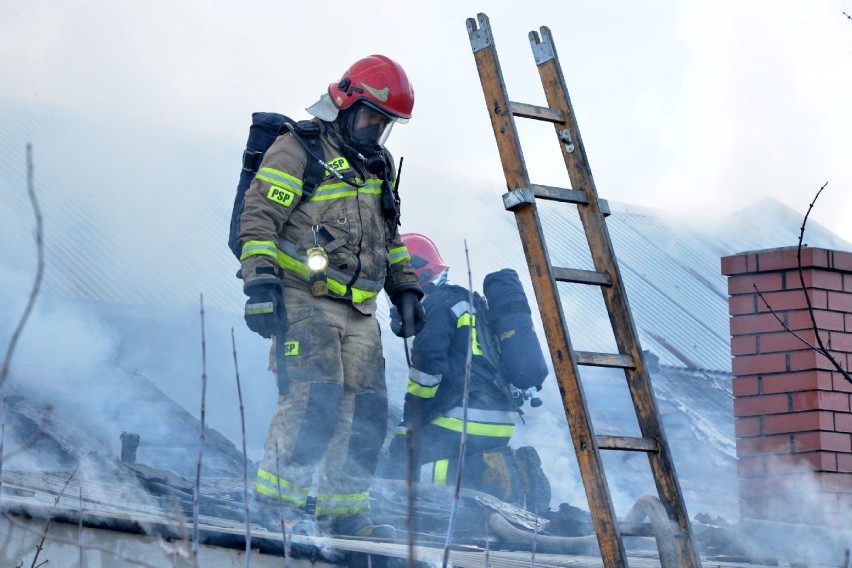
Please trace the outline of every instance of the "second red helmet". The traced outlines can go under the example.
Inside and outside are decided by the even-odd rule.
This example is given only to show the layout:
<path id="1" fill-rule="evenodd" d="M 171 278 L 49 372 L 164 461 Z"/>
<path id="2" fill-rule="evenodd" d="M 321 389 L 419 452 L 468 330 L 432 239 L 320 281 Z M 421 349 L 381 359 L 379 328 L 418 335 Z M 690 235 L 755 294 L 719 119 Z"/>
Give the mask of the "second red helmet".
<path id="1" fill-rule="evenodd" d="M 436 246 L 433 241 L 424 235 L 417 233 L 409 233 L 399 235 L 411 258 L 411 264 L 417 276 L 419 284 L 422 286 L 434 280 L 449 268 L 444 262 Z"/>
<path id="2" fill-rule="evenodd" d="M 332 101 L 339 110 L 347 109 L 357 102 L 363 102 L 373 107 L 399 122 L 404 122 L 411 118 L 414 101 L 414 90 L 404 70 L 397 62 L 383 55 L 371 55 L 355 62 L 343 75 L 340 80 L 330 85 L 328 91 Z"/>

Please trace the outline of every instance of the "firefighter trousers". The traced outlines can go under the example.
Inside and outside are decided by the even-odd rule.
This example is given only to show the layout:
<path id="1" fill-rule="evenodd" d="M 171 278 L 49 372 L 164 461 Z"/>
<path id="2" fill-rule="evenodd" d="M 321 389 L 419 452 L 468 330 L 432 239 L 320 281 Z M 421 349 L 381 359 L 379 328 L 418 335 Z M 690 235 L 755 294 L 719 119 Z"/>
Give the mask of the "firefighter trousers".
<path id="1" fill-rule="evenodd" d="M 293 507 L 304 507 L 316 473 L 316 516 L 334 516 L 369 512 L 369 490 L 386 433 L 388 407 L 380 330 L 376 318 L 358 312 L 350 303 L 323 297 L 314 297 L 308 292 L 293 288 L 284 288 L 288 327 L 284 338 L 286 354 L 284 358 L 289 381 L 289 391 L 280 396 L 269 429 L 255 488 L 260 495 L 281 499 Z"/>

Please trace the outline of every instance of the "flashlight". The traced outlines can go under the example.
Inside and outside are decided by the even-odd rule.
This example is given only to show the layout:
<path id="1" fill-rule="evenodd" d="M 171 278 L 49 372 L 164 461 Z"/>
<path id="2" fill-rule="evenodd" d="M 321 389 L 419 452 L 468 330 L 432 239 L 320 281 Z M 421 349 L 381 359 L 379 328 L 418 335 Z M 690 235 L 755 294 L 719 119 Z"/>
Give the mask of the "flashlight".
<path id="1" fill-rule="evenodd" d="M 310 276 L 310 285 L 312 296 L 325 296 L 328 292 L 327 278 L 326 271 L 329 261 L 328 256 L 324 249 L 319 246 L 315 246 L 306 250 L 307 260 L 307 264 Z"/>

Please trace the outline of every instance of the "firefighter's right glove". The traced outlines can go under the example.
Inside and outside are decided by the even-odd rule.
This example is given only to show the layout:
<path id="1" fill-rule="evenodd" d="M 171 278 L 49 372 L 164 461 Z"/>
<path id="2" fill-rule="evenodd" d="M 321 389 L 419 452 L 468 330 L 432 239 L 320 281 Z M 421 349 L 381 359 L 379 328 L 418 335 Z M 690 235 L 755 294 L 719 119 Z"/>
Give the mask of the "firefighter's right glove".
<path id="1" fill-rule="evenodd" d="M 268 339 L 273 335 L 282 335 L 286 328 L 286 314 L 280 286 L 273 284 L 260 284 L 249 287 L 245 291 L 248 296 L 245 307 L 245 320 L 249 329 Z"/>
<path id="2" fill-rule="evenodd" d="M 393 300 L 397 315 L 391 314 L 391 329 L 398 337 L 405 338 L 410 338 L 420 332 L 425 324 L 426 318 L 425 308 L 419 300 L 419 296 L 417 292 L 413 290 L 404 290 L 396 295 Z"/>

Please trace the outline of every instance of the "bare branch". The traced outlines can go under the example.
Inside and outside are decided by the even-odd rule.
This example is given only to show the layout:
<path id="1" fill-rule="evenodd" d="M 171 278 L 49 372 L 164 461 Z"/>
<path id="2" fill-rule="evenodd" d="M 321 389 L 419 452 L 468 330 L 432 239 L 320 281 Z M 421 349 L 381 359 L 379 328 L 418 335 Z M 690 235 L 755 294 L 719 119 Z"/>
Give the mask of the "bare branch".
<path id="1" fill-rule="evenodd" d="M 37 269 L 35 278 L 28 302 L 8 345 L 0 373 L 0 387 L 2 387 L 8 375 L 12 356 L 19 338 L 33 308 L 40 289 L 44 271 L 43 221 L 34 186 L 34 169 L 32 153 L 32 144 L 28 142 L 26 146 L 27 162 L 27 190 L 34 212 L 36 223 Z"/>
<path id="2" fill-rule="evenodd" d="M 852 16 L 851 16 L 844 11 L 845 12 L 842 12 L 847 18 L 848 19 L 852 20 Z"/>
<path id="3" fill-rule="evenodd" d="M 193 498 L 193 528 L 192 551 L 192 563 L 194 568 L 198 568 L 199 526 L 200 504 L 200 486 L 203 452 L 206 439 L 205 426 L 205 419 L 206 409 L 205 405 L 207 377 L 206 368 L 206 345 L 203 294 L 200 294 L 200 303 L 201 337 L 202 365 L 202 384 L 200 418 L 199 450 L 196 465 L 196 473 Z"/>
<path id="4" fill-rule="evenodd" d="M 757 287 L 755 284 L 753 287 L 762 301 L 769 311 L 782 326 L 788 332 L 798 339 L 809 348 L 818 352 L 819 348 L 813 345 L 790 328 L 776 313 Z"/>
<path id="5" fill-rule="evenodd" d="M 465 362 L 465 373 L 462 404 L 462 425 L 458 460 L 453 498 L 449 519 L 442 564 L 442 568 L 447 568 L 449 560 L 449 551 L 452 541 L 455 517 L 460 499 L 460 489 L 466 449 L 467 435 L 468 408 L 472 361 L 474 324 L 473 289 L 471 271 L 467 243 L 465 238 L 465 252 L 468 274 L 468 299 L 470 315 L 467 344 L 467 350 Z"/>
<path id="6" fill-rule="evenodd" d="M 235 369 L 235 374 L 240 413 L 243 457 L 243 475 L 244 497 L 244 507 L 246 531 L 246 568 L 250 568 L 251 550 L 251 536 L 248 483 L 247 460 L 247 448 L 244 405 L 242 396 L 234 331 L 233 327 L 231 328 L 232 350 Z"/>
<path id="7" fill-rule="evenodd" d="M 88 454 L 76 463 L 77 464 L 60 491 L 54 499 L 54 503 L 50 511 L 39 543 L 36 547 L 36 551 L 30 568 L 36 568 L 36 564 L 39 554 L 43 550 L 45 541 L 51 524 L 53 515 L 58 507 L 59 502 L 70 483 L 76 475 L 76 473 L 88 456 Z M 82 518 L 82 511 L 81 513 L 81 520 Z"/>

